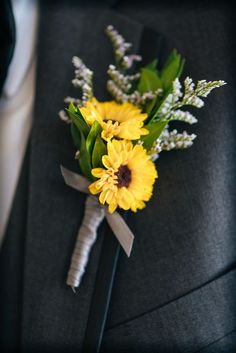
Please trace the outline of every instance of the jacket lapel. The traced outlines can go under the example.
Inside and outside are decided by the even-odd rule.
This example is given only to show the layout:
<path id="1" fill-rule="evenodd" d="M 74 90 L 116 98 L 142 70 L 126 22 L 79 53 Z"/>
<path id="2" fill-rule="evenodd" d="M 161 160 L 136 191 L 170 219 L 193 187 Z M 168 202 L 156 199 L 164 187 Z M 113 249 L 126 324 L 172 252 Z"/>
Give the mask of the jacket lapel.
<path id="1" fill-rule="evenodd" d="M 112 51 L 109 43 L 104 34 L 104 30 L 108 24 L 112 24 L 122 31 L 127 38 L 134 43 L 134 51 L 138 44 L 142 26 L 118 15 L 113 11 L 98 9 L 91 11 L 86 8 L 68 5 L 59 3 L 60 5 L 43 5 L 41 12 L 41 17 L 38 52 L 38 74 L 35 104 L 34 126 L 32 134 L 28 204 L 28 216 L 25 257 L 23 300 L 23 324 L 22 328 L 23 342 L 23 348 L 30 351 L 36 347 L 40 350 L 53 348 L 58 350 L 80 348 L 83 340 L 98 263 L 102 240 L 102 231 L 92 251 L 88 267 L 81 286 L 75 295 L 65 284 L 66 274 L 78 229 L 83 216 L 85 196 L 67 187 L 64 183 L 60 171 L 60 163 L 78 172 L 77 164 L 73 159 L 75 151 L 71 141 L 69 128 L 59 120 L 57 114 L 63 105 L 63 97 L 71 93 L 71 80 L 73 76 L 73 69 L 71 59 L 73 55 L 79 55 L 90 68 L 95 71 L 95 93 L 99 99 L 105 98 L 106 71 L 108 65 L 112 60 Z"/>

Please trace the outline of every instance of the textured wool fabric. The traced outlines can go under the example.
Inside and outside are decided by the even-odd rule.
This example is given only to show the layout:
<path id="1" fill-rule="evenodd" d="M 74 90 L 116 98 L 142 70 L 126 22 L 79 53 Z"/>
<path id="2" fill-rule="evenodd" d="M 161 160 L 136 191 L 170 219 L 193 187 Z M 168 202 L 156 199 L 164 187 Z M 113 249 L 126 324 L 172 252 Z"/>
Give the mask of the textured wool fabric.
<path id="1" fill-rule="evenodd" d="M 235 225 L 235 127 L 234 106 L 235 79 L 233 21 L 229 7 L 223 4 L 197 5 L 184 2 L 169 6 L 165 1 L 154 3 L 141 2 L 135 7 L 133 2 L 121 2 L 112 10 L 62 1 L 44 3 L 41 10 L 41 23 L 38 53 L 38 77 L 29 171 L 27 229 L 25 233 L 24 264 L 22 268 L 24 287 L 22 292 L 22 322 L 21 327 L 23 352 L 81 352 L 103 237 L 103 226 L 92 251 L 86 274 L 76 296 L 65 284 L 66 274 L 77 233 L 83 214 L 85 196 L 66 186 L 60 173 L 60 163 L 77 172 L 77 163 L 73 159 L 74 151 L 68 127 L 58 120 L 57 113 L 63 106 L 64 95 L 74 94 L 70 82 L 73 77 L 72 56 L 78 54 L 95 73 L 95 95 L 100 99 L 107 97 L 105 92 L 106 70 L 112 59 L 111 45 L 104 35 L 105 25 L 112 24 L 130 41 L 134 42 L 134 50 L 138 49 L 143 25 L 150 26 L 164 37 L 164 46 L 161 57 L 162 62 L 173 46 L 188 60 L 183 75 L 189 75 L 196 79 L 224 79 L 229 83 L 209 97 L 203 110 L 194 112 L 199 116 L 199 124 L 188 128 L 199 135 L 191 150 L 163 153 L 157 163 L 159 174 L 153 197 L 145 210 L 129 217 L 129 224 L 135 235 L 134 247 L 130 259 L 121 253 L 101 352 L 123 352 L 158 353 L 177 352 L 232 353 L 235 348 L 236 308 L 234 299 L 236 288 L 235 268 L 236 254 Z M 180 132 L 187 127 L 183 124 L 177 124 Z M 17 238 L 17 227 L 11 233 Z"/>
<path id="2" fill-rule="evenodd" d="M 227 87 L 209 97 L 204 109 L 198 112 L 199 122 L 198 126 L 193 126 L 190 130 L 197 133 L 198 137 L 193 147 L 185 152 L 179 151 L 163 154 L 157 162 L 159 176 L 153 198 L 146 209 L 140 214 L 131 216 L 131 226 L 136 236 L 133 255 L 129 261 L 122 256 L 116 279 L 107 327 L 112 328 L 144 314 L 148 309 L 152 311 L 173 301 L 225 274 L 235 266 L 235 219 L 233 215 L 235 210 L 235 132 L 234 105 L 235 69 L 232 64 L 233 50 L 233 20 L 227 7 L 217 5 L 203 6 L 180 4 L 174 7 L 158 3 L 145 9 L 141 3 L 135 11 L 132 6 L 124 5 L 120 10 L 125 14 L 157 30 L 165 36 L 167 50 L 175 46 L 187 60 L 184 75 L 190 75 L 194 78 L 218 79 L 223 77 L 228 83 Z M 208 319 L 199 314 L 199 322 L 197 318 L 199 309 L 194 302 L 189 302 L 190 318 L 176 314 L 172 305 L 172 317 L 161 323 L 162 329 L 154 325 L 155 319 L 152 315 L 148 323 L 139 319 L 139 326 L 143 328 L 135 337 L 137 344 L 132 339 L 132 333 L 124 326 L 111 342 L 109 337 L 117 333 L 108 330 L 108 340 L 112 346 L 121 348 L 127 346 L 127 341 L 146 351 L 170 352 L 195 351 L 205 345 L 202 325 L 206 319 L 205 331 L 209 341 L 218 339 L 231 331 L 235 325 L 235 316 L 231 327 L 228 327 L 229 315 L 235 315 L 235 308 L 232 299 L 235 289 L 235 283 L 230 297 L 225 294 L 226 299 L 224 309 L 213 305 L 215 301 L 211 286 L 206 300 L 212 305 Z M 178 329 L 185 326 L 183 342 Z M 215 338 L 211 337 L 211 324 L 214 328 Z M 179 124 L 178 128 L 182 130 L 186 127 Z M 177 341 L 172 335 L 176 331 Z M 219 314 L 223 310 L 224 315 L 220 318 Z M 203 300 L 199 291 L 199 301 Z M 128 300 L 129 306 L 125 304 Z"/>
<path id="3" fill-rule="evenodd" d="M 1 283 L 0 288 L 0 318 L 1 322 L 0 335 L 0 343 L 1 351 L 6 352 L 18 351 L 21 339 L 22 302 L 23 274 L 24 256 L 25 236 L 26 232 L 27 210 L 28 188 L 29 156 L 29 146 L 28 146 L 23 165 L 21 175 L 19 179 L 18 185 L 13 207 L 5 236 L 5 240 L 2 246 L 0 255 L 0 279 Z"/>
<path id="4" fill-rule="evenodd" d="M 235 351 L 236 343 L 236 332 L 234 329 L 233 331 L 227 334 L 212 344 L 210 344 L 205 348 L 201 350 L 201 353 L 230 353 Z"/>
<path id="5" fill-rule="evenodd" d="M 122 352 L 126 350 L 131 353 L 134 352 L 192 352 L 197 352 L 222 337 L 224 333 L 228 334 L 235 330 L 235 302 L 236 280 L 236 270 L 234 270 L 216 280 L 184 296 L 165 305 L 149 311 L 129 320 L 125 323 L 118 324 L 107 330 L 103 346 L 102 352 L 108 352 L 112 346 L 112 352 Z"/>
<path id="6" fill-rule="evenodd" d="M 234 116 L 235 88 L 235 70 L 233 62 L 233 20 L 229 13 L 230 9 L 213 5 L 209 8 L 194 5 L 170 7 L 163 5 L 152 5 L 146 8 L 141 4 L 135 9 L 127 5 L 120 9 L 124 14 L 152 27 L 164 35 L 167 49 L 176 47 L 187 60 L 183 76 L 191 75 L 195 79 L 226 79 L 228 85 L 209 96 L 204 108 L 195 111 L 199 119 L 199 123 L 186 128 L 198 135 L 193 147 L 189 150 L 163 153 L 156 162 L 159 174 L 153 197 L 145 210 L 131 216 L 131 226 L 136 236 L 132 258 L 128 260 L 122 257 L 116 283 L 117 287 L 114 292 L 114 300 L 108 327 L 137 315 L 137 307 L 141 315 L 148 308 L 153 308 L 166 303 L 216 278 L 235 265 L 236 256 L 235 221 L 234 213 L 235 209 L 235 133 L 236 129 Z M 128 309 L 122 305 L 128 298 L 131 304 Z M 179 131 L 186 129 L 185 124 L 178 124 Z"/>
<path id="7" fill-rule="evenodd" d="M 57 113 L 63 106 L 64 96 L 70 94 L 73 71 L 71 60 L 73 55 L 79 55 L 90 68 L 95 71 L 95 94 L 99 98 L 105 97 L 106 87 L 105 77 L 108 64 L 112 61 L 112 48 L 104 33 L 106 26 L 112 23 L 116 26 L 122 25 L 124 34 L 134 43 L 134 50 L 137 48 L 142 26 L 114 13 L 101 8 L 97 9 L 85 7 L 70 6 L 65 3 L 58 6 L 42 6 L 42 12 L 38 54 L 38 80 L 36 92 L 35 117 L 32 135 L 30 166 L 28 215 L 25 256 L 23 303 L 23 320 L 22 324 L 23 346 L 24 351 L 47 350 L 68 351 L 81 350 L 87 321 L 97 268 L 102 240 L 102 234 L 98 234 L 98 239 L 92 250 L 86 273 L 76 295 L 72 291 L 65 283 L 66 276 L 78 229 L 83 217 L 85 195 L 73 190 L 66 185 L 60 171 L 60 164 L 78 172 L 77 162 L 73 160 L 75 151 L 70 135 L 70 129 L 58 117 Z M 93 31 L 90 30 L 93 22 Z M 66 27 L 61 25 L 67 23 Z"/>

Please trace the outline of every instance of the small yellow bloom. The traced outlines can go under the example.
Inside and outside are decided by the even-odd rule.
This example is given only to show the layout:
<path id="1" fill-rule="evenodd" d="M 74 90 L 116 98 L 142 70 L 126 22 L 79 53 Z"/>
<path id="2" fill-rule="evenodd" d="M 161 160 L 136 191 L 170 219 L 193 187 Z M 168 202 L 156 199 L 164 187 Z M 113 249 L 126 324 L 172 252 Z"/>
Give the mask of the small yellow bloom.
<path id="1" fill-rule="evenodd" d="M 92 125 L 95 120 L 99 122 L 103 130 L 101 135 L 104 140 L 109 141 L 114 137 L 118 137 L 124 139 L 134 140 L 139 139 L 143 135 L 150 133 L 147 129 L 143 128 L 144 121 L 147 117 L 147 113 L 142 113 L 140 109 L 134 105 L 130 103 L 126 103 L 120 104 L 114 101 L 108 102 L 99 102 L 94 98 L 87 102 L 84 107 L 80 108 L 82 114 L 88 125 Z"/>
<path id="2" fill-rule="evenodd" d="M 103 156 L 102 161 L 105 168 L 93 168 L 92 173 L 98 180 L 89 185 L 89 189 L 92 194 L 99 194 L 99 200 L 101 204 L 107 204 L 109 212 L 111 213 L 115 211 L 117 207 L 127 210 L 130 209 L 135 212 L 145 207 L 145 202 L 149 200 L 152 195 L 153 185 L 157 176 L 157 172 L 154 164 L 149 158 L 144 148 L 140 145 L 133 146 L 133 143 L 123 140 L 114 140 L 108 142 L 107 146 L 108 150 L 108 155 Z"/>

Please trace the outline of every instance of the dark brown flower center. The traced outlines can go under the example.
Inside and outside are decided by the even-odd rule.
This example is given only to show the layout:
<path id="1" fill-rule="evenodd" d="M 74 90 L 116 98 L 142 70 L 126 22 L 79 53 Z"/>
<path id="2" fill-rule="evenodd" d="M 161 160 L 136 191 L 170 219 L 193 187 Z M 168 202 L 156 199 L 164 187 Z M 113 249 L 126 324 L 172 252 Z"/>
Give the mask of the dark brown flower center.
<path id="1" fill-rule="evenodd" d="M 118 181 L 117 185 L 119 188 L 124 187 L 128 187 L 131 181 L 131 171 L 128 167 L 127 165 L 122 165 L 122 167 L 121 165 L 116 173 L 116 174 L 118 178 L 117 182 Z"/>

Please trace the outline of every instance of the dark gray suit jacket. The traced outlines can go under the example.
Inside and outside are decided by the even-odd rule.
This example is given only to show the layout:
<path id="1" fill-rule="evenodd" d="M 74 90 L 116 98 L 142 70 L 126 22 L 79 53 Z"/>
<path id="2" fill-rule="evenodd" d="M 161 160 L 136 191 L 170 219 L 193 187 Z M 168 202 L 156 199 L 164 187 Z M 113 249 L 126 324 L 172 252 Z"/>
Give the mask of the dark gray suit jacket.
<path id="1" fill-rule="evenodd" d="M 104 34 L 105 27 L 111 23 L 130 41 L 134 43 L 134 49 L 138 50 L 144 25 L 151 27 L 165 38 L 161 54 L 164 58 L 174 46 L 187 60 L 184 75 L 190 75 L 195 79 L 225 79 L 229 84 L 209 98 L 204 109 L 198 112 L 199 124 L 190 129 L 199 135 L 191 150 L 163 153 L 157 163 L 159 174 L 153 197 L 145 210 L 129 217 L 128 222 L 135 235 L 134 249 L 129 260 L 122 252 L 119 260 L 101 352 L 135 352 L 156 353 L 177 352 L 230 353 L 236 351 L 236 314 L 235 293 L 236 289 L 235 192 L 235 112 L 234 108 L 235 82 L 234 38 L 233 33 L 234 22 L 230 8 L 221 4 L 195 5 L 183 2 L 168 5 L 163 2 L 154 4 L 143 2 L 137 5 L 122 2 L 114 9 L 60 1 L 42 4 L 39 36 L 37 82 L 33 131 L 5 240 L 1 257 L 1 272 L 0 333 L 3 352 L 17 351 L 20 345 L 23 352 L 81 352 L 104 234 L 102 230 L 92 251 L 88 267 L 81 286 L 75 296 L 65 284 L 66 273 L 78 228 L 82 219 L 85 196 L 69 188 L 64 183 L 59 169 L 60 163 L 78 172 L 78 167 L 73 158 L 75 152 L 68 127 L 58 119 L 57 112 L 63 107 L 63 97 L 71 93 L 71 81 L 73 77 L 72 56 L 79 55 L 95 73 L 95 95 L 100 99 L 107 98 L 105 86 L 107 65 L 113 60 L 110 44 Z M 180 131 L 185 129 L 185 125 L 179 125 Z"/>

